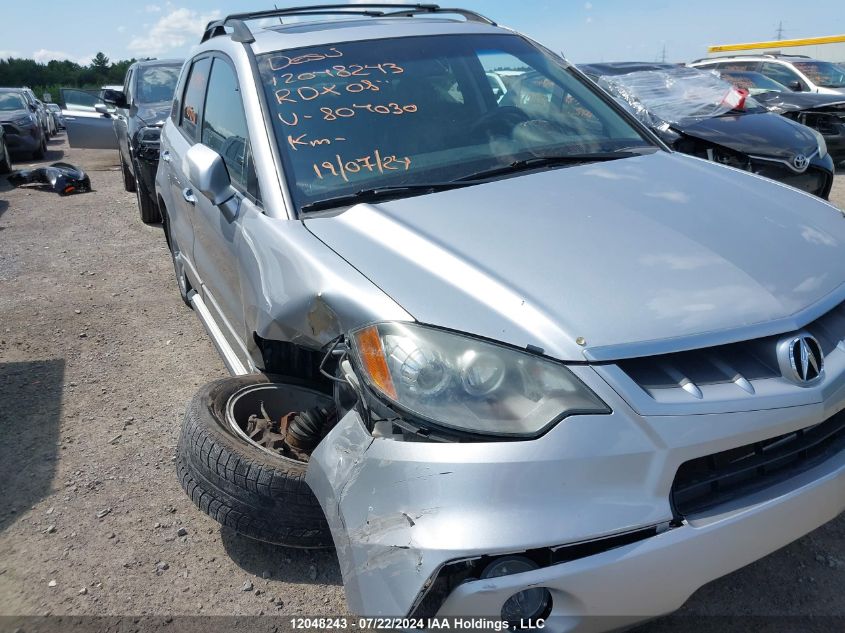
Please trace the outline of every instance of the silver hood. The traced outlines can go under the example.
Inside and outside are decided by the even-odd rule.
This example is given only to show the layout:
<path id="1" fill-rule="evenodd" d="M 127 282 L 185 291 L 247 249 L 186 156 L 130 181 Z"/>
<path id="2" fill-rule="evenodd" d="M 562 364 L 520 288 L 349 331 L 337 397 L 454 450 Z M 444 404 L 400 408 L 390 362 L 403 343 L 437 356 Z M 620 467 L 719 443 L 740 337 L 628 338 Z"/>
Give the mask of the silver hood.
<path id="1" fill-rule="evenodd" d="M 305 218 L 309 230 L 394 299 L 418 321 L 470 333 L 518 346 L 537 345 L 549 356 L 565 360 L 610 360 L 714 345 L 798 329 L 845 298 L 845 217 L 832 206 L 783 184 L 682 155 L 659 152 L 651 155 L 548 171 L 442 193 L 376 204 L 359 204 L 333 217 Z"/>

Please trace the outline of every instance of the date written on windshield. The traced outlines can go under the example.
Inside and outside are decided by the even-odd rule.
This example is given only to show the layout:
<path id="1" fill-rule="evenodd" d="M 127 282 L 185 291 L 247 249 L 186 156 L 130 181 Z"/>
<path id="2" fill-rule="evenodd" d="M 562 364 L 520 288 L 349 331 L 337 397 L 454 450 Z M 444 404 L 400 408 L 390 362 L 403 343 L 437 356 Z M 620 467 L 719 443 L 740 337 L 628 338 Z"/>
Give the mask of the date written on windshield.
<path id="1" fill-rule="evenodd" d="M 313 170 L 319 179 L 338 177 L 348 182 L 349 176 L 362 172 L 378 172 L 382 174 L 393 171 L 406 171 L 410 169 L 411 161 L 410 157 L 398 157 L 394 155 L 384 155 L 377 148 L 372 154 L 359 158 L 348 160 L 339 155 L 335 155 L 335 161 L 327 161 L 313 164 Z"/>

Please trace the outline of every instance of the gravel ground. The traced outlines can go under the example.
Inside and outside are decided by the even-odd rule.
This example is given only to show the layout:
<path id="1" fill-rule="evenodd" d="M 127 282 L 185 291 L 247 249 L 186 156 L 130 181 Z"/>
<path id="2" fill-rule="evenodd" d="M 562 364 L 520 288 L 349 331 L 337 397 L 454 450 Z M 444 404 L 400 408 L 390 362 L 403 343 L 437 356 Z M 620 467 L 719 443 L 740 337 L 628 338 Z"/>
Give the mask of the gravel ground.
<path id="1" fill-rule="evenodd" d="M 347 611 L 334 552 L 288 550 L 252 542 L 220 528 L 192 505 L 177 483 L 173 464 L 177 435 L 187 402 L 200 384 L 224 375 L 226 370 L 199 322 L 179 298 L 161 228 L 141 225 L 134 195 L 123 190 L 114 152 L 72 150 L 61 137 L 53 140 L 45 163 L 63 159 L 88 170 L 95 192 L 64 198 L 38 189 L 13 189 L 0 177 L 0 552 L 0 615 L 331 615 Z M 719 630 L 713 615 L 845 615 L 845 517 L 841 517 L 786 548 L 695 593 L 678 617 L 655 621 L 640 631 Z M 837 177 L 833 201 L 845 209 L 845 177 Z"/>

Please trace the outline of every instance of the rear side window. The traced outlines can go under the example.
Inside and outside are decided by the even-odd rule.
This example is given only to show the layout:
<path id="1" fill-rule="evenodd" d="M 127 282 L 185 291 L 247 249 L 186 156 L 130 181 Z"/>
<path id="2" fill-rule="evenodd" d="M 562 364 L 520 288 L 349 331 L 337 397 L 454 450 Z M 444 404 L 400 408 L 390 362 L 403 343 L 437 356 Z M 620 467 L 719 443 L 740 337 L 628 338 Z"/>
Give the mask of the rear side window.
<path id="1" fill-rule="evenodd" d="M 732 71 L 756 71 L 759 65 L 759 62 L 751 61 L 733 61 L 720 63 L 716 66 L 721 70 Z"/>
<path id="2" fill-rule="evenodd" d="M 179 117 L 179 126 L 192 141 L 198 141 L 198 128 L 202 113 L 202 106 L 212 60 L 209 56 L 193 63 L 188 78 L 183 98 L 181 102 L 181 109 Z"/>
<path id="3" fill-rule="evenodd" d="M 236 76 L 230 65 L 221 58 L 215 58 L 208 83 L 208 90 L 202 122 L 201 142 L 221 155 L 227 167 L 231 180 L 242 188 L 252 193 L 255 178 L 250 153 L 247 127 L 243 104 Z"/>

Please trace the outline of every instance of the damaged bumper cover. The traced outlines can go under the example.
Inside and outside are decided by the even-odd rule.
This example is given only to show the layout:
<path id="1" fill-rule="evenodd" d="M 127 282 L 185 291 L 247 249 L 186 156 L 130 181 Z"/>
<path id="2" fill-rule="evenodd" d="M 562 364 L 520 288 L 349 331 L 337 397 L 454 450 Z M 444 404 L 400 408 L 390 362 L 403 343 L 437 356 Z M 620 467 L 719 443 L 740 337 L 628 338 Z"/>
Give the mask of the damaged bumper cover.
<path id="1" fill-rule="evenodd" d="M 357 412 L 348 412 L 314 452 L 306 476 L 323 508 L 336 545 L 350 610 L 362 615 L 409 616 L 427 615 L 500 618 L 504 604 L 517 593 L 541 586 L 551 595 L 545 625 L 552 631 L 604 630 L 665 614 L 678 608 L 701 586 L 783 546 L 837 516 L 845 507 L 845 452 L 840 450 L 802 473 L 695 515 L 679 518 L 670 502 L 672 485 L 681 464 L 702 455 L 736 446 L 739 437 L 753 443 L 777 430 L 787 433 L 817 424 L 831 415 L 816 405 L 777 410 L 699 416 L 693 431 L 686 416 L 641 417 L 617 400 L 613 414 L 573 416 L 537 440 L 521 442 L 453 443 L 410 442 L 370 435 Z M 462 577 L 432 602 L 433 589 L 448 570 L 469 560 L 484 560 L 543 549 L 553 552 L 574 549 L 574 554 L 549 558 L 551 562 L 531 571 L 492 578 Z"/>

